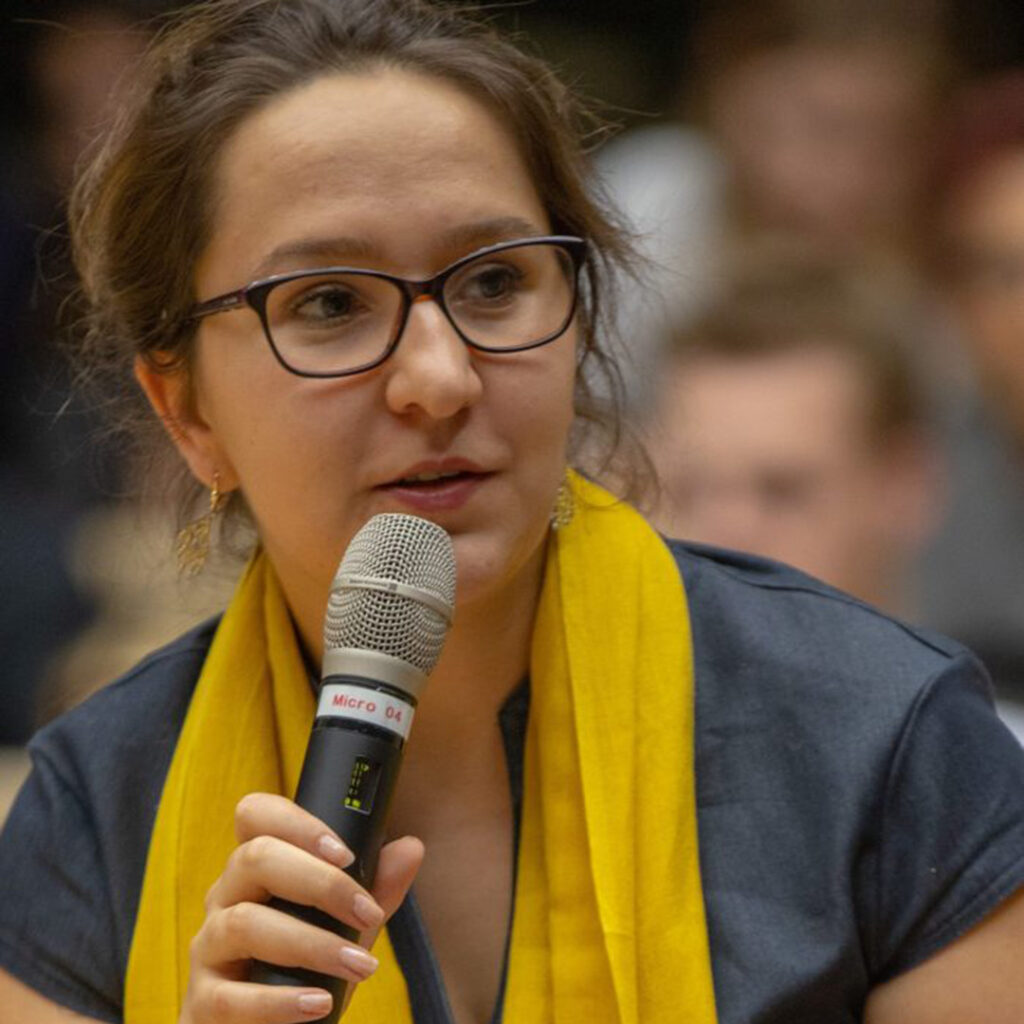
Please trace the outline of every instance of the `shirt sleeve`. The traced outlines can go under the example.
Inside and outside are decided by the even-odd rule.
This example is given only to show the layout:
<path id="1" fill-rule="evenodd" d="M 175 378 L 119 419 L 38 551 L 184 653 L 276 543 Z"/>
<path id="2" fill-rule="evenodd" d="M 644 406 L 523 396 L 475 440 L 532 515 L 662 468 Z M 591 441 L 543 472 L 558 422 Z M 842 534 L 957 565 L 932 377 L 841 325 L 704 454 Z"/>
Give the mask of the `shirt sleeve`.
<path id="1" fill-rule="evenodd" d="M 911 708 L 888 771 L 883 803 L 872 932 L 868 947 L 876 978 L 884 981 L 922 962 L 974 926 L 1024 884 L 1024 749 L 994 713 L 986 674 L 974 658 L 963 653 L 929 681 Z"/>
<path id="2" fill-rule="evenodd" d="M 93 816 L 49 751 L 37 747 L 33 751 L 33 768 L 14 804 L 0 838 L 0 966 L 45 997 L 86 1016 L 116 1024 L 121 1021 L 121 986 L 114 947 L 111 900 Z"/>

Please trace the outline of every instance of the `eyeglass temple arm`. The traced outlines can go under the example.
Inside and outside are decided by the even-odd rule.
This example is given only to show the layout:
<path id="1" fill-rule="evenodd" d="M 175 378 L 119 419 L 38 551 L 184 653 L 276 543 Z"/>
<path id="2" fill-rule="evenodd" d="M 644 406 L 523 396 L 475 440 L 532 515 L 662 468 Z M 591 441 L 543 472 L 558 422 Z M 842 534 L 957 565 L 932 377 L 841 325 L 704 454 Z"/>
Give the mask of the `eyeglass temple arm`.
<path id="1" fill-rule="evenodd" d="M 246 289 L 244 288 L 196 304 L 190 311 L 188 319 L 192 320 L 199 319 L 203 317 L 241 307 L 246 304 Z"/>

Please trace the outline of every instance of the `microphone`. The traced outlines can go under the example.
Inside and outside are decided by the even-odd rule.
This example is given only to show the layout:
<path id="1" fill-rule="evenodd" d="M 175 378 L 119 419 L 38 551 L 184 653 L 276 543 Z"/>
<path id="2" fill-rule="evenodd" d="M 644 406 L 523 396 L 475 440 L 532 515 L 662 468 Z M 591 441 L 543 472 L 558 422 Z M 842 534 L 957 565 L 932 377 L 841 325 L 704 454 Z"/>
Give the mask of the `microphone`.
<path id="1" fill-rule="evenodd" d="M 418 698 L 441 653 L 454 608 L 455 562 L 451 539 L 440 526 L 416 516 L 386 512 L 372 517 L 351 540 L 332 583 L 324 624 L 324 653 L 318 706 L 294 801 L 332 827 L 356 857 L 346 871 L 366 889 L 372 887 L 390 804 Z M 251 980 L 269 984 L 323 987 L 332 993 L 332 1011 L 320 1020 L 334 1024 L 340 1015 L 348 982 L 301 968 L 285 968 L 254 960 Z M 275 898 L 271 905 L 354 942 L 360 932 L 318 909 Z"/>

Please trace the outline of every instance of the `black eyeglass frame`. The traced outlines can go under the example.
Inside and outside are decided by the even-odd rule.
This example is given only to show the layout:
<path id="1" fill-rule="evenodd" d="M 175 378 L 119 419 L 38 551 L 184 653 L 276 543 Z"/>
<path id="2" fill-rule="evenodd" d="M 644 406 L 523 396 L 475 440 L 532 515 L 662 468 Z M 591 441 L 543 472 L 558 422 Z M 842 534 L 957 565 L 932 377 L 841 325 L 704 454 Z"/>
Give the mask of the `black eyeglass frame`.
<path id="1" fill-rule="evenodd" d="M 279 274 L 252 282 L 242 288 L 198 303 L 192 307 L 186 319 L 191 322 L 211 315 L 249 306 L 257 313 L 267 341 L 276 359 L 285 370 L 297 376 L 312 378 L 339 378 L 365 372 L 382 364 L 395 352 L 402 338 L 413 303 L 425 295 L 435 301 L 462 342 L 472 349 L 495 354 L 513 353 L 543 346 L 557 339 L 567 330 L 577 310 L 579 293 L 579 274 L 586 256 L 587 244 L 581 237 L 564 235 L 528 237 L 499 243 L 478 249 L 457 260 L 429 279 L 410 279 L 375 270 L 343 266 L 333 266 Z M 333 273 L 342 273 L 385 280 L 397 285 L 404 299 L 392 338 L 378 358 L 351 369 L 331 372 L 299 370 L 288 364 L 275 344 L 267 315 L 267 296 L 278 284 Z M 446 281 L 467 264 L 484 257 L 510 249 L 535 245 L 546 245 L 560 248 L 569 255 L 572 265 L 572 300 L 566 316 L 559 328 L 538 340 L 512 347 L 493 348 L 474 341 L 461 330 L 445 303 L 443 291 Z"/>

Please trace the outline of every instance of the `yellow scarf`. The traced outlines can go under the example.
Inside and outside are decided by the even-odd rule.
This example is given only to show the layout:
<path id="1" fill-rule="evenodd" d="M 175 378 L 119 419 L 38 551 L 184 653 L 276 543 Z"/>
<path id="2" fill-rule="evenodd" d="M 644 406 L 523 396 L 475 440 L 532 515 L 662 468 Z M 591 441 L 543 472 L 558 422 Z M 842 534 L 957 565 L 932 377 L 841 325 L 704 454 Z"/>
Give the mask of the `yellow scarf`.
<path id="1" fill-rule="evenodd" d="M 698 862 L 693 754 L 693 665 L 684 592 L 672 554 L 639 515 L 582 478 L 573 477 L 577 511 L 572 523 L 553 536 L 534 635 L 521 833 L 504 1015 L 507 1024 L 714 1024 L 715 1013 Z M 213 640 L 179 739 L 157 813 L 128 966 L 125 997 L 125 1024 L 176 1024 L 188 979 L 188 944 L 203 922 L 203 898 L 234 848 L 233 809 L 240 797 L 253 790 L 294 793 L 313 715 L 314 699 L 277 581 L 265 557 L 256 558 L 247 570 Z M 405 983 L 384 932 L 373 949 L 382 964 L 371 980 L 360 984 L 344 1017 L 346 1024 L 412 1024 Z"/>

